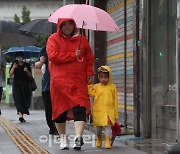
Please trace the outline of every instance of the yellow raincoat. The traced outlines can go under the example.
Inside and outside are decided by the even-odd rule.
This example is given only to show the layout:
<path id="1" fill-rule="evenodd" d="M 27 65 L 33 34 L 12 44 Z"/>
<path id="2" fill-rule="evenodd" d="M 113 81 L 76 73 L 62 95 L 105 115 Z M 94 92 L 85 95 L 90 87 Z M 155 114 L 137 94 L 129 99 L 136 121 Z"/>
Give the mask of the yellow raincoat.
<path id="1" fill-rule="evenodd" d="M 104 85 L 100 83 L 93 85 L 89 85 L 88 88 L 88 92 L 89 96 L 94 98 L 93 106 L 92 107 L 92 111 L 93 125 L 96 126 L 107 126 L 108 124 L 108 119 L 110 119 L 113 126 L 115 122 L 115 119 L 119 118 L 118 117 L 118 108 L 117 93 L 116 86 L 113 84 L 112 79 L 112 72 L 109 66 L 101 66 L 109 71 L 109 79 L 107 84 L 105 85 Z"/>

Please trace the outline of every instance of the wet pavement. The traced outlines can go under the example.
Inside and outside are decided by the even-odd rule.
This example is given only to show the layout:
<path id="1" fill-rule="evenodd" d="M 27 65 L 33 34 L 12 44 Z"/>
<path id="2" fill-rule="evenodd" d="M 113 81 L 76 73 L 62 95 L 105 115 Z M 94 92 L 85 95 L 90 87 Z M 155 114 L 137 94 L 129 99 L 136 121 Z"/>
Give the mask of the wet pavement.
<path id="1" fill-rule="evenodd" d="M 149 139 L 137 138 L 132 135 L 122 135 L 117 137 L 111 150 L 104 149 L 104 141 L 102 148 L 95 148 L 95 137 L 94 128 L 91 126 L 87 126 L 84 134 L 85 144 L 80 152 L 84 152 L 90 154 L 118 154 L 116 153 L 129 154 L 161 154 L 165 153 L 166 143 L 165 141 L 158 139 Z M 65 151 L 59 150 L 59 141 L 58 136 L 53 136 L 48 134 L 49 131 L 45 119 L 44 110 L 30 110 L 30 115 L 25 115 L 26 123 L 20 123 L 17 116 L 15 107 L 0 104 L 2 110 L 2 114 L 1 116 L 7 119 L 15 124 L 19 127 L 23 129 L 30 137 L 40 145 L 53 154 L 71 154 L 79 153 L 79 151 L 74 151 L 71 145 L 69 150 Z M 21 153 L 17 146 L 14 143 L 8 136 L 6 131 L 0 126 L 0 154 L 17 154 Z M 74 129 L 73 122 L 67 122 L 67 133 L 69 136 L 70 146 L 71 144 L 71 140 L 73 144 L 73 139 Z"/>
<path id="2" fill-rule="evenodd" d="M 124 139 L 124 137 L 119 139 L 119 143 L 120 141 L 121 143 L 134 148 L 138 150 L 142 151 L 148 154 L 164 154 L 166 150 L 166 145 L 165 141 L 164 141 L 160 139 L 136 139 L 138 138 L 131 136 L 133 137 L 128 137 L 127 135 Z"/>
<path id="3" fill-rule="evenodd" d="M 116 143 L 118 143 L 118 142 L 122 144 L 126 145 L 133 148 L 144 152 L 148 154 L 163 154 L 167 153 L 167 145 L 170 144 L 170 145 L 175 143 L 171 143 L 160 139 L 146 139 L 142 137 L 136 137 L 133 135 L 125 135 L 123 132 L 126 132 L 124 131 L 123 130 L 124 129 L 122 126 L 122 134 L 121 135 L 116 137 Z M 92 132 L 95 132 L 95 129 L 91 126 L 88 125 L 88 127 L 86 129 Z"/>

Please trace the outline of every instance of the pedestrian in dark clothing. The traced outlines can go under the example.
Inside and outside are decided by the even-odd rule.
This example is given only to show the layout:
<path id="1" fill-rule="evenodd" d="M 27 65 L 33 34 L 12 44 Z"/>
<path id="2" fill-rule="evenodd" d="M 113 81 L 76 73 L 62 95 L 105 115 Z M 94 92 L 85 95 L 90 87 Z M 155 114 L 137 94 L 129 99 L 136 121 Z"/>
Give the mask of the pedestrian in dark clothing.
<path id="1" fill-rule="evenodd" d="M 42 96 L 45 107 L 45 114 L 48 127 L 50 128 L 49 133 L 50 134 L 58 134 L 56 129 L 55 126 L 54 122 L 52 120 L 52 109 L 50 93 L 50 76 L 48 66 L 48 59 L 46 51 L 46 48 L 43 48 L 40 53 L 40 57 L 38 62 L 35 63 L 35 67 L 37 68 L 41 68 L 43 74 L 42 81 Z"/>
<path id="2" fill-rule="evenodd" d="M 21 122 L 25 122 L 27 121 L 23 118 L 23 114 L 25 114 L 29 115 L 29 111 L 28 109 L 30 108 L 32 92 L 30 88 L 29 83 L 32 77 L 32 73 L 31 68 L 29 64 L 23 61 L 23 53 L 21 52 L 17 52 L 15 56 L 16 56 L 16 59 L 12 64 L 9 71 L 10 77 L 13 77 L 13 87 L 12 91 L 13 93 L 13 97 L 17 111 L 17 112 L 19 116 L 19 121 Z"/>

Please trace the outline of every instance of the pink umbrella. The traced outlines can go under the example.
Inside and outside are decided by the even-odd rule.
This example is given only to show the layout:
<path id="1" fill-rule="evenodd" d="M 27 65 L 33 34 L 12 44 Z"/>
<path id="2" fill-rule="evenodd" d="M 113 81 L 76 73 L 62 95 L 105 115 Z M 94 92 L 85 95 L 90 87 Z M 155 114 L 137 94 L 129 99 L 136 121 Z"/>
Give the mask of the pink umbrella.
<path id="1" fill-rule="evenodd" d="M 59 17 L 60 18 L 72 18 L 74 19 L 76 23 L 78 28 L 88 29 L 92 30 L 103 31 L 116 32 L 120 29 L 119 28 L 113 19 L 108 13 L 101 9 L 90 5 L 82 4 L 69 4 L 71 5 L 66 5 L 60 8 L 56 11 L 48 18 L 49 22 L 52 22 L 57 23 Z"/>
<path id="2" fill-rule="evenodd" d="M 52 22 L 57 23 L 58 19 L 61 18 L 70 18 L 74 19 L 78 28 L 94 30 L 101 31 L 117 32 L 119 29 L 119 28 L 113 19 L 108 13 L 103 10 L 93 6 L 89 5 L 87 5 L 88 1 L 89 0 L 86 0 L 86 4 L 74 4 L 66 5 L 60 8 L 56 11 L 48 18 L 49 22 Z M 80 62 L 84 61 L 83 60 L 83 58 L 79 59 L 80 58 L 76 59 Z M 81 44 L 81 39 L 80 38 L 79 49 Z"/>

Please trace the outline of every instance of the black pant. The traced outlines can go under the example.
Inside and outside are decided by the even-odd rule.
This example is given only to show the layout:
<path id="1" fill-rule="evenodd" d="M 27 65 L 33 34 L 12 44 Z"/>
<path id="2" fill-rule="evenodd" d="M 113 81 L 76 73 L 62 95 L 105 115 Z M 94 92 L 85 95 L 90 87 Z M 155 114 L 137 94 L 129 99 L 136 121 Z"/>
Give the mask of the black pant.
<path id="1" fill-rule="evenodd" d="M 50 91 L 43 91 L 42 94 L 43 101 L 45 106 L 45 114 L 48 127 L 49 125 L 50 130 L 54 131 L 55 129 L 55 125 L 53 121 L 52 120 L 52 106 L 51 102 Z"/>
<path id="2" fill-rule="evenodd" d="M 86 123 L 86 108 L 84 107 L 80 107 L 79 105 L 77 106 L 76 106 L 73 108 L 72 109 L 74 117 L 74 121 L 85 121 Z M 64 123 L 66 120 L 67 111 L 64 112 L 58 116 L 59 117 L 54 120 L 56 123 Z"/>

